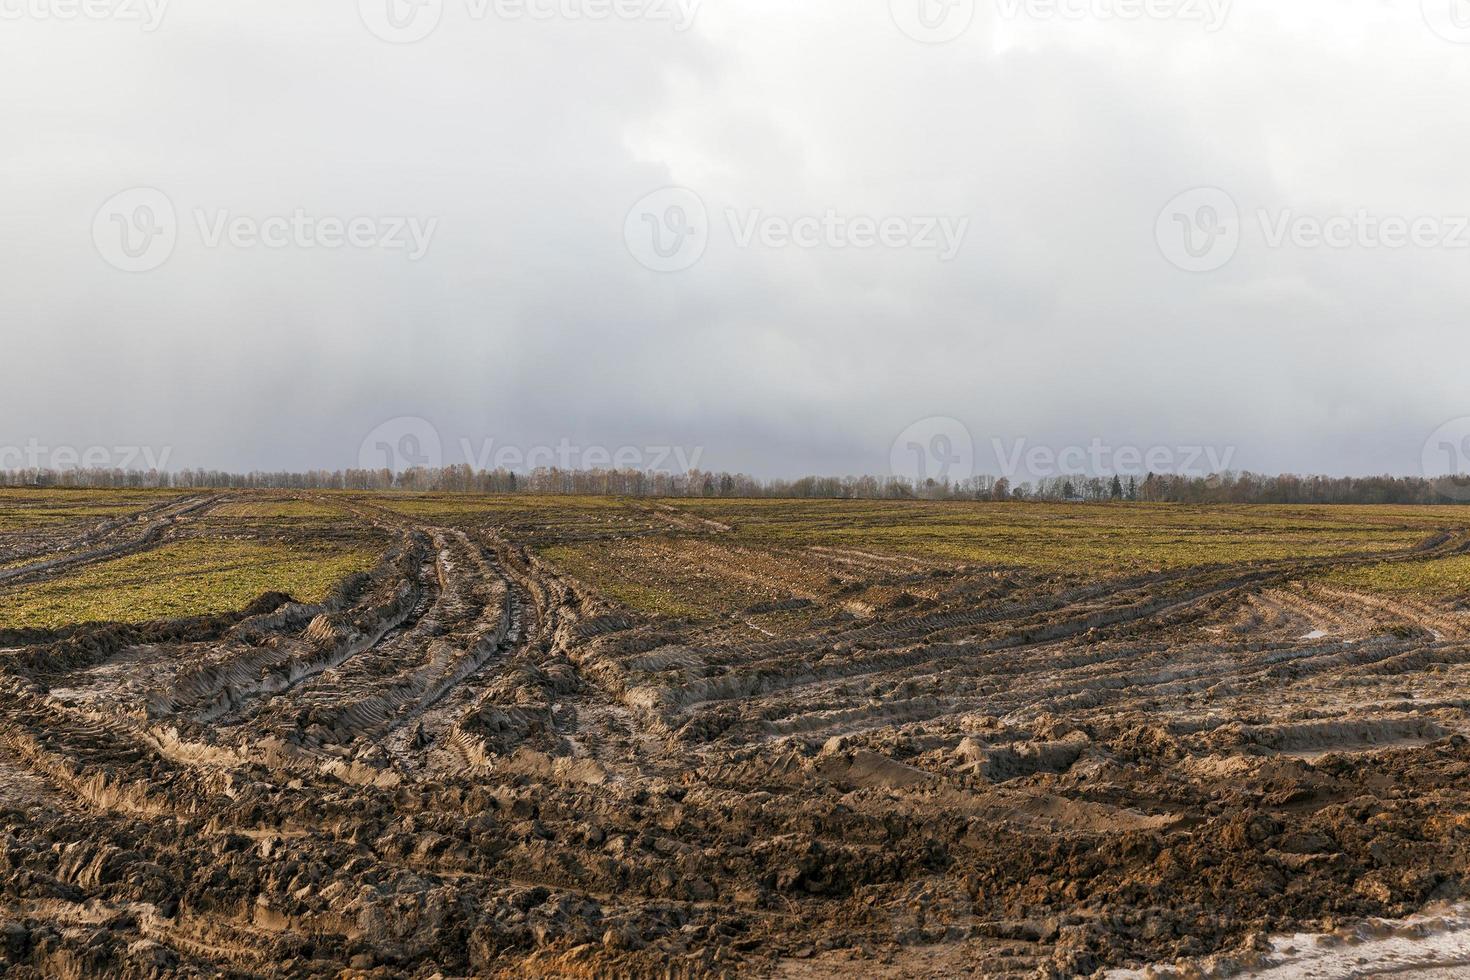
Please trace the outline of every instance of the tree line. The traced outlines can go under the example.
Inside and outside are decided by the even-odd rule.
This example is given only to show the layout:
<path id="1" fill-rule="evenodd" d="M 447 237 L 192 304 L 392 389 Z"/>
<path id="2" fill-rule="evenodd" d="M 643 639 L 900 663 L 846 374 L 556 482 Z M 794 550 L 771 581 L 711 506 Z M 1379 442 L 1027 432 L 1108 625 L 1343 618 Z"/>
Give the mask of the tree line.
<path id="1" fill-rule="evenodd" d="M 743 474 L 695 470 L 681 474 L 627 470 L 571 470 L 544 467 L 520 474 L 504 469 L 486 471 L 459 465 L 401 471 L 364 469 L 234 473 L 218 470 L 21 469 L 0 471 L 0 485 L 15 487 L 174 489 L 250 489 L 400 491 L 430 493 L 591 495 L 596 496 L 820 499 L 1049 501 L 1088 503 L 1127 501 L 1203 504 L 1381 504 L 1419 505 L 1470 502 L 1470 477 L 1342 477 L 1256 474 L 1247 472 L 1202 476 L 1147 474 L 1143 476 L 1062 476 L 1016 483 L 1004 477 L 978 476 L 959 481 L 939 480 L 912 481 L 895 477 L 857 476 L 762 480 Z"/>

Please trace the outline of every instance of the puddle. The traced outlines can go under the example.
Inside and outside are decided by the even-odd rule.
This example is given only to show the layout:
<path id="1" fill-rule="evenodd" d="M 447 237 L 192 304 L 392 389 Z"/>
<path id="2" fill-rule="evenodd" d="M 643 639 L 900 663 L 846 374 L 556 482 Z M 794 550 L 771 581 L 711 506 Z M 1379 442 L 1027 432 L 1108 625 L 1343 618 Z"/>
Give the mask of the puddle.
<path id="1" fill-rule="evenodd" d="M 1196 980 L 1231 977 L 1261 980 L 1356 980 L 1393 977 L 1397 980 L 1427 980 L 1470 976 L 1470 904 L 1440 906 L 1405 920 L 1370 920 L 1327 934 L 1300 934 L 1273 938 L 1270 951 L 1258 954 L 1257 962 L 1244 966 L 1232 957 L 1215 957 L 1167 966 L 1157 965 L 1140 970 L 1113 970 L 1105 974 L 1107 980 Z"/>

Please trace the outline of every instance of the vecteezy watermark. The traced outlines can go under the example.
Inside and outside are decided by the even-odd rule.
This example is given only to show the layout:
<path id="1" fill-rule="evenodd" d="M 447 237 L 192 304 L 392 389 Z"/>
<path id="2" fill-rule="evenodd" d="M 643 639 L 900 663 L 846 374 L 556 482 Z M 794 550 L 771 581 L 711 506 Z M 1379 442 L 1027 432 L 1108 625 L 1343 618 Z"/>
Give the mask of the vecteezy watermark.
<path id="1" fill-rule="evenodd" d="M 1096 436 L 1086 445 L 1053 446 L 1032 444 L 1025 438 L 1007 440 L 992 438 L 992 445 L 1001 475 L 1013 481 L 1020 479 L 1046 479 L 1073 476 L 1113 476 L 1142 478 L 1149 473 L 1190 478 L 1216 476 L 1228 471 L 1237 448 L 1199 445 L 1156 446 L 1115 445 Z"/>
<path id="2" fill-rule="evenodd" d="M 425 39 L 437 29 L 443 17 L 444 0 L 359 0 L 359 14 L 363 24 L 373 35 L 384 41 L 400 44 L 414 43 Z"/>
<path id="3" fill-rule="evenodd" d="M 1218 32 L 1226 25 L 1234 0 L 994 0 L 997 17 L 1011 21 L 1069 22 L 1092 21 L 1106 22 L 1167 21 L 1201 24 L 1208 33 Z M 889 0 L 890 15 L 897 27 L 908 37 L 925 44 L 944 44 L 963 36 L 973 24 L 977 10 L 977 0 Z"/>
<path id="4" fill-rule="evenodd" d="M 472 21 L 496 20 L 505 22 L 526 21 L 641 21 L 670 24 L 675 32 L 690 30 L 704 0 L 458 0 L 455 9 L 462 5 L 465 16 Z M 443 21 L 446 7 L 445 0 L 358 0 L 361 21 L 373 35 L 388 43 L 407 44 L 422 41 L 435 32 Z"/>
<path id="5" fill-rule="evenodd" d="M 989 446 L 993 460 L 982 460 L 969 426 L 953 417 L 931 417 L 912 424 L 894 440 L 890 453 L 890 475 L 915 487 L 945 485 L 966 493 L 1021 488 L 1025 494 L 1038 493 L 1045 497 L 1071 496 L 1067 486 L 1075 482 L 1077 496 L 1105 500 L 1111 478 L 1129 482 L 1135 493 L 1148 476 L 1217 479 L 1229 472 L 1237 448 L 1206 445 L 1153 445 L 1116 444 L 1097 436 L 1088 442 L 1062 446 L 1035 444 L 1025 437 L 1009 439 L 991 438 Z M 1470 461 L 1470 441 L 1465 448 Z"/>
<path id="6" fill-rule="evenodd" d="M 755 244 L 773 249 L 790 247 L 833 250 L 881 248 L 935 253 L 940 262 L 950 262 L 959 254 L 969 229 L 970 218 L 937 215 L 872 217 L 864 215 L 848 216 L 829 209 L 821 215 L 784 216 L 768 215 L 757 209 L 742 211 L 727 208 L 725 215 L 737 247 L 748 248 Z"/>
<path id="7" fill-rule="evenodd" d="M 379 425 L 362 440 L 358 456 L 359 468 L 366 470 L 387 470 L 397 474 L 412 469 L 437 469 L 444 465 L 442 438 L 437 428 L 428 420 L 418 417 L 405 416 L 392 419 Z"/>
<path id="8" fill-rule="evenodd" d="M 1241 237 L 1240 211 L 1233 198 L 1224 190 L 1214 187 L 1200 187 L 1181 193 L 1165 205 L 1156 220 L 1155 235 L 1160 251 L 1169 262 L 1189 272 L 1210 272 L 1227 265 L 1238 250 Z"/>
<path id="9" fill-rule="evenodd" d="M 710 239 L 710 224 L 706 207 L 698 194 L 686 188 L 668 187 L 654 192 L 640 199 L 627 213 L 624 226 L 624 240 L 629 252 L 640 264 L 653 271 L 665 273 L 683 271 L 698 263 L 705 253 Z"/>
<path id="10" fill-rule="evenodd" d="M 81 20 L 97 22 L 112 21 L 138 24 L 144 32 L 151 33 L 159 29 L 166 15 L 170 0 L 0 0 L 0 21 L 20 21 L 25 20 L 67 22 Z"/>
<path id="11" fill-rule="evenodd" d="M 703 447 L 690 448 L 669 445 L 630 446 L 583 445 L 562 437 L 555 445 L 546 444 L 526 446 L 501 444 L 490 438 L 480 440 L 478 446 L 466 437 L 459 440 L 461 453 L 472 468 L 478 471 L 502 470 L 522 472 L 551 467 L 567 472 L 586 472 L 612 470 L 682 475 L 698 468 L 704 452 Z"/>
<path id="12" fill-rule="evenodd" d="M 1132 22 L 1146 20 L 1201 24 L 1207 33 L 1216 33 L 1224 27 L 1231 11 L 1233 0 L 995 0 L 1000 17 L 1010 20 L 1071 21 L 1111 21 Z"/>
<path id="13" fill-rule="evenodd" d="M 171 198 L 155 188 L 133 188 L 113 196 L 100 207 L 93 220 L 92 235 L 97 250 L 108 263 L 125 272 L 147 272 L 162 266 L 174 252 L 183 227 L 192 228 L 205 248 L 328 250 L 352 249 L 404 253 L 409 261 L 418 261 L 427 256 L 439 223 L 438 217 L 398 216 L 342 216 L 311 213 L 300 207 L 287 214 L 258 215 L 234 213 L 228 209 L 193 208 L 189 225 L 181 223 Z"/>
<path id="14" fill-rule="evenodd" d="M 954 260 L 962 249 L 971 224 L 968 216 L 922 215 L 849 215 L 830 208 L 819 214 L 773 215 L 758 209 L 726 208 L 723 215 L 731 243 L 742 250 L 751 248 L 844 251 L 878 248 L 933 253 L 941 263 Z M 686 188 L 670 187 L 643 197 L 629 210 L 624 223 L 624 240 L 630 254 L 643 266 L 658 273 L 687 270 L 704 258 L 715 226 L 700 195 Z"/>
<path id="15" fill-rule="evenodd" d="M 126 446 L 100 446 L 80 447 L 67 445 L 51 446 L 42 444 L 34 437 L 23 446 L 0 446 L 0 471 L 29 470 L 45 470 L 64 472 L 80 470 L 164 471 L 172 454 L 172 447 Z"/>
<path id="16" fill-rule="evenodd" d="M 1445 40 L 1458 44 L 1470 44 L 1470 0 L 1421 0 L 1421 11 L 1426 23 L 1434 33 Z"/>
<path id="17" fill-rule="evenodd" d="M 976 0 L 889 0 L 890 15 L 895 25 L 910 38 L 925 44 L 943 44 L 955 40 L 968 31 L 976 16 Z"/>
<path id="18" fill-rule="evenodd" d="M 976 474 L 974 438 L 965 423 L 950 417 L 932 417 L 913 423 L 896 438 L 890 451 L 890 472 L 892 476 L 920 485 L 932 481 L 936 483 L 955 483 L 970 479 Z"/>
<path id="19" fill-rule="evenodd" d="M 298 207 L 289 215 L 256 216 L 235 214 L 227 210 L 196 209 L 193 213 L 198 233 L 206 247 L 217 248 L 225 244 L 242 249 L 261 247 L 272 249 L 355 249 L 405 252 L 408 261 L 419 261 L 427 255 L 439 222 L 437 217 L 422 218 L 415 216 L 357 216 L 345 218 L 331 215 L 313 215 Z"/>
<path id="20" fill-rule="evenodd" d="M 1323 215 L 1287 208 L 1258 208 L 1254 213 L 1260 244 L 1269 249 L 1393 251 L 1409 248 L 1424 250 L 1470 250 L 1470 215 L 1410 215 L 1375 212 L 1366 209 Z M 1208 187 L 1191 190 L 1175 197 L 1161 212 L 1156 225 L 1156 238 L 1162 253 L 1173 265 L 1191 272 L 1212 272 L 1229 263 L 1240 249 L 1247 226 L 1233 197 L 1219 188 Z"/>
<path id="21" fill-rule="evenodd" d="M 1425 443 L 1422 455 L 1422 471 L 1425 478 L 1435 482 L 1435 489 L 1440 495 L 1459 502 L 1470 502 L 1470 415 L 1452 420 L 1439 427 Z"/>
<path id="22" fill-rule="evenodd" d="M 1267 209 L 1258 210 L 1258 219 L 1266 247 L 1277 249 L 1289 246 L 1305 249 L 1322 248 L 1338 249 L 1395 250 L 1406 248 L 1427 249 L 1470 249 L 1470 215 L 1447 216 L 1433 215 L 1406 216 L 1374 213 L 1362 208 L 1354 212 L 1326 216 L 1303 214 L 1289 208 L 1273 212 Z"/>
<path id="23" fill-rule="evenodd" d="M 494 438 L 461 437 L 457 439 L 460 461 L 476 472 L 506 471 L 524 473 L 542 469 L 555 469 L 570 473 L 614 470 L 682 475 L 698 468 L 704 452 L 702 447 L 692 448 L 664 445 L 632 446 L 611 446 L 577 443 L 565 437 L 554 444 L 526 445 L 503 443 Z M 359 469 L 375 471 L 387 470 L 396 474 L 415 469 L 439 469 L 445 465 L 444 441 L 437 426 L 423 417 L 408 416 L 391 419 L 378 426 L 363 439 L 358 452 Z"/>
<path id="24" fill-rule="evenodd" d="M 889 905 L 894 938 L 899 944 L 911 947 L 936 945 L 947 942 L 959 942 L 971 937 L 980 918 L 976 911 L 976 896 L 965 879 L 946 876 L 937 876 L 913 882 L 904 888 L 900 900 Z"/>
<path id="25" fill-rule="evenodd" d="M 175 208 L 167 195 L 157 189 L 140 187 L 123 191 L 107 200 L 95 213 L 92 231 L 93 241 L 100 255 L 111 265 L 125 272 L 145 272 L 158 268 L 172 255 L 178 239 L 178 223 Z"/>

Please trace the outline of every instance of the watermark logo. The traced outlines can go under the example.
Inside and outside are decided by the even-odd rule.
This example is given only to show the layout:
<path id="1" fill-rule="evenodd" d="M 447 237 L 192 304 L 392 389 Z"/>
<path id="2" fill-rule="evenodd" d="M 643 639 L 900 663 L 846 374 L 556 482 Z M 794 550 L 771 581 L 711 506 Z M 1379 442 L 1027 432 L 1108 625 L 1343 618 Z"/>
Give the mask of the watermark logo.
<path id="1" fill-rule="evenodd" d="M 722 215 L 731 246 L 740 249 L 762 248 L 840 251 L 880 249 L 933 254 L 941 263 L 957 259 L 968 235 L 971 220 L 968 216 L 843 214 L 832 208 L 820 213 L 789 215 L 770 214 L 758 208 L 726 208 Z M 663 273 L 688 270 L 703 258 L 719 221 L 712 221 L 701 197 L 690 189 L 666 188 L 642 198 L 628 213 L 624 227 L 625 243 L 631 255 L 646 268 Z"/>
<path id="2" fill-rule="evenodd" d="M 1226 265 L 1242 247 L 1247 226 L 1254 226 L 1249 239 L 1253 246 L 1270 249 L 1392 251 L 1405 249 L 1430 250 L 1470 250 L 1470 214 L 1444 215 L 1376 212 L 1364 208 L 1336 213 L 1316 214 L 1290 207 L 1254 209 L 1255 222 L 1244 219 L 1233 197 L 1219 188 L 1197 188 L 1175 197 L 1159 215 L 1155 230 L 1161 252 L 1173 265 L 1191 272 L 1212 272 Z"/>
<path id="3" fill-rule="evenodd" d="M 1422 471 L 1425 477 L 1436 482 L 1436 490 L 1445 497 L 1460 502 L 1470 502 L 1470 415 L 1449 421 L 1436 430 L 1425 443 L 1422 455 Z"/>
<path id="4" fill-rule="evenodd" d="M 1201 187 L 1184 192 L 1170 201 L 1159 214 L 1156 222 L 1155 235 L 1160 251 L 1169 262 L 1185 271 L 1198 273 L 1215 271 L 1229 263 L 1238 251 L 1241 239 L 1241 224 L 1239 208 L 1230 194 L 1216 187 Z"/>
<path id="5" fill-rule="evenodd" d="M 1273 212 L 1262 208 L 1257 214 L 1265 245 L 1273 250 L 1290 246 L 1302 249 L 1328 248 L 1332 249 L 1397 250 L 1409 247 L 1417 249 L 1470 249 L 1470 216 L 1417 215 L 1411 216 L 1373 213 L 1365 209 L 1325 217 L 1301 213 L 1289 208 Z"/>
<path id="6" fill-rule="evenodd" d="M 358 457 L 359 468 L 366 470 L 387 470 L 396 474 L 413 469 L 436 469 L 443 466 L 443 448 L 440 433 L 432 423 L 422 417 L 399 417 L 384 422 L 365 437 L 360 447 Z"/>
<path id="7" fill-rule="evenodd" d="M 425 39 L 437 29 L 442 19 L 444 0 L 358 0 L 361 20 L 370 32 L 379 39 L 392 44 L 411 44 Z"/>
<path id="8" fill-rule="evenodd" d="M 1421 9 L 1425 22 L 1434 33 L 1443 39 L 1456 44 L 1470 44 L 1470 0 L 1421 0 Z"/>
<path id="9" fill-rule="evenodd" d="M 1054 23 L 1091 21 L 1110 22 L 1166 21 L 1201 25 L 1208 34 L 1225 28 L 1234 0 L 995 0 L 996 15 L 1000 20 Z M 890 15 L 897 27 L 911 39 L 927 44 L 944 44 L 955 40 L 971 29 L 977 13 L 977 0 L 889 0 Z"/>
<path id="10" fill-rule="evenodd" d="M 290 213 L 261 216 L 235 213 L 227 209 L 194 208 L 183 222 L 168 195 L 154 188 L 133 188 L 111 197 L 94 215 L 92 238 L 99 253 L 111 266 L 127 272 L 147 272 L 157 269 L 170 259 L 184 230 L 193 232 L 205 248 L 333 250 L 349 249 L 404 253 L 409 261 L 419 261 L 427 255 L 439 225 L 438 217 L 398 216 L 354 216 L 316 215 L 298 207 Z"/>
<path id="11" fill-rule="evenodd" d="M 645 196 L 632 207 L 626 216 L 624 228 L 625 243 L 630 253 L 641 265 L 655 272 L 669 273 L 687 270 L 699 262 L 708 247 L 710 232 L 708 213 L 700 196 L 687 188 L 669 187 Z"/>
<path id="12" fill-rule="evenodd" d="M 404 253 L 409 261 L 417 262 L 428 254 L 439 223 L 438 217 L 398 216 L 355 216 L 346 218 L 330 215 L 313 215 L 299 207 L 291 213 L 265 216 L 235 214 L 227 209 L 193 210 L 194 225 L 205 248 L 215 249 L 227 245 L 237 249 L 265 248 L 277 250 L 289 248 L 338 250 L 344 248 Z"/>
<path id="13" fill-rule="evenodd" d="M 132 446 L 51 446 L 42 444 L 34 437 L 23 446 L 0 446 L 0 471 L 33 470 L 64 472 L 81 470 L 164 471 L 172 454 L 172 447 Z"/>
<path id="14" fill-rule="evenodd" d="M 1233 0 L 996 0 L 1000 16 L 1008 20 L 1064 21 L 1136 22 L 1144 20 L 1165 21 L 1202 25 L 1207 33 L 1216 33 L 1224 27 L 1231 11 Z"/>
<path id="15" fill-rule="evenodd" d="M 680 33 L 690 30 L 704 0 L 462 0 L 464 17 L 473 22 L 492 20 L 503 22 L 590 21 L 641 21 L 670 24 L 673 30 Z M 436 31 L 444 19 L 445 0 L 359 0 L 359 12 L 363 23 L 375 37 L 392 44 L 409 44 L 424 40 Z"/>
<path id="16" fill-rule="evenodd" d="M 705 450 L 701 447 L 689 448 L 669 445 L 619 446 L 577 443 L 564 437 L 554 444 L 535 445 L 503 443 L 494 438 L 473 439 L 462 436 L 456 440 L 461 462 L 480 474 L 498 471 L 527 474 L 539 470 L 558 470 L 564 473 L 611 471 L 682 475 L 698 469 Z M 446 464 L 445 442 L 439 429 L 426 418 L 403 415 L 380 424 L 362 440 L 358 454 L 359 469 L 371 471 L 390 471 L 396 475 L 414 469 L 439 470 Z"/>
<path id="17" fill-rule="evenodd" d="M 151 271 L 164 264 L 173 253 L 178 237 L 178 219 L 173 203 L 163 192 L 153 188 L 138 187 L 120 192 L 105 202 L 95 214 L 92 231 L 93 242 L 102 258 L 117 269 L 132 273 Z"/>
<path id="18" fill-rule="evenodd" d="M 972 937 L 979 920 L 976 910 L 976 896 L 965 879 L 950 877 L 937 877 L 914 882 L 905 887 L 898 900 L 892 904 L 891 916 L 895 942 L 911 947 L 960 942 Z"/>
<path id="19" fill-rule="evenodd" d="M 698 469 L 705 449 L 664 445 L 612 447 L 598 444 L 583 445 L 562 437 L 555 445 L 546 444 L 530 446 L 498 443 L 494 438 L 483 439 L 477 447 L 470 439 L 461 437 L 458 444 L 463 458 L 475 471 L 486 472 L 496 470 L 527 472 L 539 469 L 556 469 L 564 472 L 627 471 L 680 475 Z"/>
<path id="20" fill-rule="evenodd" d="M 972 434 L 962 421 L 949 417 L 931 417 L 914 423 L 902 432 L 892 445 L 890 456 L 890 471 L 893 476 L 918 484 L 966 481 L 975 475 L 975 448 Z"/>
<path id="21" fill-rule="evenodd" d="M 1166 474 L 1188 478 L 1218 476 L 1229 470 L 1236 453 L 1236 447 L 1196 445 L 1116 445 L 1096 436 L 1086 445 L 1053 446 L 1032 444 L 1025 438 L 1006 440 L 994 438 L 991 444 L 1001 474 L 1009 479 L 1046 479 L 1073 476 L 1113 476 L 1142 478 L 1148 473 Z"/>
<path id="22" fill-rule="evenodd" d="M 898 251 L 933 252 L 941 262 L 950 262 L 958 256 L 969 230 L 970 218 L 938 215 L 873 217 L 864 215 L 846 216 L 829 209 L 822 215 L 783 216 L 766 214 L 758 209 L 745 210 L 727 209 L 725 214 L 735 245 L 742 249 L 758 244 L 769 249 L 787 248 L 840 250 L 881 248 Z"/>
<path id="23" fill-rule="evenodd" d="M 145 33 L 155 32 L 162 25 L 170 0 L 0 0 L 0 21 L 18 21 L 23 20 L 67 22 L 81 20 L 97 22 L 110 21 L 137 23 Z"/>
<path id="24" fill-rule="evenodd" d="M 473 20 L 495 19 L 503 21 L 579 21 L 602 22 L 611 20 L 667 23 L 677 32 L 686 32 L 691 28 L 704 0 L 465 0 L 469 15 Z"/>
<path id="25" fill-rule="evenodd" d="M 976 14 L 976 0 L 889 0 L 890 15 L 897 28 L 910 38 L 924 44 L 944 44 L 958 39 L 970 29 Z"/>

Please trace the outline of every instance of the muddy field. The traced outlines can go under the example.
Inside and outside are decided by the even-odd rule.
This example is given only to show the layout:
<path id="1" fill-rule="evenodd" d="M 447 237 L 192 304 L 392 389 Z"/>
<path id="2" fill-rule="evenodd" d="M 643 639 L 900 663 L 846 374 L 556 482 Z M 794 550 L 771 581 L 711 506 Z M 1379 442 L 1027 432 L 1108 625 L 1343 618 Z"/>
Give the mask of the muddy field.
<path id="1" fill-rule="evenodd" d="M 0 971 L 12 976 L 1088 976 L 1207 956 L 1181 972 L 1252 965 L 1272 934 L 1334 931 L 1369 916 L 1404 917 L 1462 897 L 1470 853 L 1470 510 L 1070 508 L 988 505 L 715 503 L 207 493 L 117 498 L 14 492 L 0 498 Z M 197 607 L 151 606 L 178 553 L 212 565 L 178 580 Z M 268 555 L 305 595 L 236 585 Z"/>

